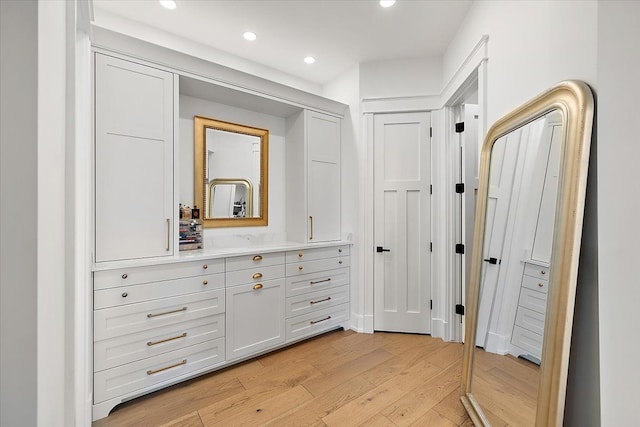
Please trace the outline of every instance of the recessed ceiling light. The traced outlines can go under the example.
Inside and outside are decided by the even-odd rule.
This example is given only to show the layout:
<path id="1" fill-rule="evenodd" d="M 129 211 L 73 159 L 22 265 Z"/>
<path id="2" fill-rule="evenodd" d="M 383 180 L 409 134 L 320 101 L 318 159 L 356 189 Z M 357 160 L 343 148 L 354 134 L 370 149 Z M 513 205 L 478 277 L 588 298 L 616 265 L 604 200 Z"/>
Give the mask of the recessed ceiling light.
<path id="1" fill-rule="evenodd" d="M 395 4 L 395 0 L 380 0 L 380 2 L 379 2 L 381 7 L 386 8 L 390 7 Z"/>
<path id="2" fill-rule="evenodd" d="M 243 36 L 245 40 L 252 41 L 256 40 L 257 37 L 255 33 L 248 31 L 244 33 Z"/>
<path id="3" fill-rule="evenodd" d="M 164 7 L 168 9 L 172 10 L 176 8 L 176 2 L 173 0 L 159 0 L 160 4 Z"/>
<path id="4" fill-rule="evenodd" d="M 314 57 L 310 56 L 308 56 L 304 58 L 304 62 L 308 64 L 312 64 L 316 61 Z"/>

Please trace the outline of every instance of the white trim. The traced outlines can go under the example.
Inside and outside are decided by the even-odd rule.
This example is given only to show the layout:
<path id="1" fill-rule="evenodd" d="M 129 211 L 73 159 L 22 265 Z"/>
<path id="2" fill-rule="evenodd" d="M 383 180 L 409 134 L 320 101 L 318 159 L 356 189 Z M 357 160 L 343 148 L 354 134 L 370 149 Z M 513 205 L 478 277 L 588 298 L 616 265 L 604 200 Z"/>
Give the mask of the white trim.
<path id="1" fill-rule="evenodd" d="M 364 301 L 364 332 L 373 333 L 374 328 L 373 323 L 374 301 L 374 255 L 373 250 L 374 246 L 374 183 L 374 170 L 373 139 L 374 127 L 373 114 L 365 114 L 363 122 L 363 137 L 367 142 L 365 149 L 365 155 L 364 204 L 365 208 L 364 223 L 365 226 L 363 251 L 364 257 L 363 297 Z"/>
<path id="2" fill-rule="evenodd" d="M 440 108 L 441 102 L 441 95 L 426 95 L 424 96 L 390 97 L 391 98 L 363 98 L 361 108 L 362 113 L 384 113 L 405 112 L 428 111 Z"/>

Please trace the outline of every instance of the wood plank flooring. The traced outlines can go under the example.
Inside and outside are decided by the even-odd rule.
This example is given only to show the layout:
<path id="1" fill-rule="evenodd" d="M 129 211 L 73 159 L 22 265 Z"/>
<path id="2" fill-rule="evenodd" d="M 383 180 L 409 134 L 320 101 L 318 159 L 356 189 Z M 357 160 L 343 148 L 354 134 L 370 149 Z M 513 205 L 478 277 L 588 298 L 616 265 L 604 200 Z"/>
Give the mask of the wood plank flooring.
<path id="1" fill-rule="evenodd" d="M 254 426 L 473 426 L 459 400 L 462 351 L 462 344 L 450 343 L 429 336 L 391 333 L 359 334 L 352 331 L 335 331 L 257 358 L 165 389 L 120 405 L 107 417 L 93 423 L 93 427 L 153 426 L 175 427 Z M 482 379 L 511 382 L 511 388 L 523 388 L 527 394 L 533 393 L 530 384 L 513 384 L 514 367 L 502 361 L 489 363 L 486 357 Z M 490 369 L 497 369 L 497 379 L 491 376 Z M 496 414 L 490 414 L 498 420 L 503 414 Z M 497 425 L 506 425 L 510 423 L 498 421 Z"/>

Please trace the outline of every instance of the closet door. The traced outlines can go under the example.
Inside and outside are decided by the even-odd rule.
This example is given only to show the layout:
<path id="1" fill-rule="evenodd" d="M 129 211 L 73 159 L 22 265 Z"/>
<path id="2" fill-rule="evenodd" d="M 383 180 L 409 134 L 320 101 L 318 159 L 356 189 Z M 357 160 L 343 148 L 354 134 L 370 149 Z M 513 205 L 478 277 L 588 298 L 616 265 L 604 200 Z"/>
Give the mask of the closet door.
<path id="1" fill-rule="evenodd" d="M 173 75 L 167 72 L 96 53 L 95 68 L 95 228 L 96 262 L 165 256 L 173 254 L 173 155 Z"/>

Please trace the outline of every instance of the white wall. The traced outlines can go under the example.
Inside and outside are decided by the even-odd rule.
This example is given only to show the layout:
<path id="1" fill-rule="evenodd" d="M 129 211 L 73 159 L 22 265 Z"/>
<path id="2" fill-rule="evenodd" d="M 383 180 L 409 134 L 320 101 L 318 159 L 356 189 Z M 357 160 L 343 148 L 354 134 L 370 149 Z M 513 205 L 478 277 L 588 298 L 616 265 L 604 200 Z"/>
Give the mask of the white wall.
<path id="1" fill-rule="evenodd" d="M 360 64 L 360 98 L 372 98 L 395 97 L 439 94 L 442 88 L 442 60 L 438 58 L 417 58 L 400 60 L 367 62 Z"/>

